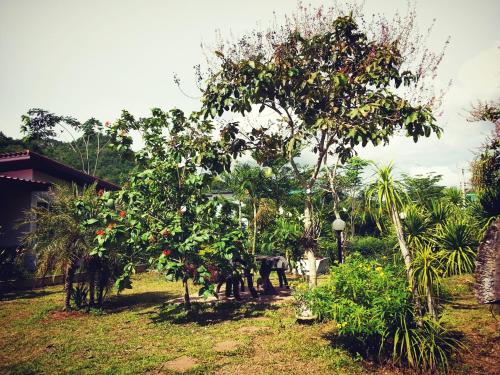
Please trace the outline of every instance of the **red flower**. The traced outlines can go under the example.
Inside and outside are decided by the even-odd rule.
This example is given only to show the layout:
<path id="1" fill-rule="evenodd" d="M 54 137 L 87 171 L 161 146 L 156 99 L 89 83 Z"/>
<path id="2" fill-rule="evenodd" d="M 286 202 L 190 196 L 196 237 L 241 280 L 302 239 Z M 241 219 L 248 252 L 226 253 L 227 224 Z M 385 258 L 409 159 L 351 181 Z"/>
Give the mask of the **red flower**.
<path id="1" fill-rule="evenodd" d="M 109 224 L 108 224 L 107 228 L 110 230 L 112 230 L 115 225 L 115 223 L 111 223 Z"/>
<path id="2" fill-rule="evenodd" d="M 105 234 L 105 231 L 102 229 L 100 229 L 96 231 L 96 234 L 99 236 L 101 236 Z"/>
<path id="3" fill-rule="evenodd" d="M 163 251 L 163 255 L 168 256 L 171 254 L 171 250 L 167 249 L 164 249 Z"/>
<path id="4" fill-rule="evenodd" d="M 104 125 L 107 127 L 109 127 L 110 123 L 109 121 L 106 121 Z"/>
<path id="5" fill-rule="evenodd" d="M 120 211 L 119 214 L 120 217 L 123 218 L 126 216 L 126 212 L 124 211 Z"/>
<path id="6" fill-rule="evenodd" d="M 104 193 L 104 189 L 99 189 L 101 190 L 98 190 L 97 194 L 98 196 L 102 196 Z"/>

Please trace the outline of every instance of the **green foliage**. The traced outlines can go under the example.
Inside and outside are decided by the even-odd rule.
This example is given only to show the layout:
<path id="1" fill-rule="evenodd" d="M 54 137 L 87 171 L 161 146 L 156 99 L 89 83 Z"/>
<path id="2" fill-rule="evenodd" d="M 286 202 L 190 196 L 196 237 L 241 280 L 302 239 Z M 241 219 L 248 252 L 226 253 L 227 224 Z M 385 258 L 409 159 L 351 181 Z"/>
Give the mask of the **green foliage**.
<path id="1" fill-rule="evenodd" d="M 410 328 L 404 320 L 394 335 L 393 354 L 392 358 L 397 363 L 405 363 L 417 371 L 424 373 L 431 373 L 440 370 L 447 373 L 450 366 L 449 358 L 458 351 L 466 348 L 459 339 L 457 333 L 446 328 L 441 322 L 425 317 L 421 322 L 420 326 Z"/>
<path id="2" fill-rule="evenodd" d="M 420 248 L 430 241 L 431 237 L 431 222 L 429 216 L 426 211 L 423 210 L 414 205 L 405 206 L 404 214 L 405 212 L 404 226 L 406 241 L 411 248 Z"/>
<path id="3" fill-rule="evenodd" d="M 357 236 L 350 240 L 348 244 L 348 252 L 353 253 L 358 253 L 364 256 L 386 256 L 391 253 L 392 253 L 394 248 L 397 244 L 395 239 L 391 237 L 382 237 L 382 238 L 370 236 Z"/>
<path id="4" fill-rule="evenodd" d="M 379 360 L 390 359 L 400 365 L 408 366 L 417 371 L 428 372 L 447 369 L 449 365 L 449 357 L 463 346 L 454 333 L 445 328 L 440 322 L 425 317 L 418 325 L 413 314 L 410 289 L 404 276 L 392 267 L 382 265 L 374 260 L 367 260 L 355 255 L 348 258 L 345 263 L 332 269 L 328 283 L 301 293 L 297 297 L 308 304 L 314 313 L 324 320 L 334 320 L 336 324 L 337 341 L 344 344 L 350 350 L 368 357 L 377 356 Z"/>
<path id="5" fill-rule="evenodd" d="M 429 212 L 429 218 L 431 225 L 438 227 L 442 225 L 447 219 L 450 214 L 451 209 L 449 205 L 445 202 L 441 200 L 433 200 L 430 207 Z"/>
<path id="6" fill-rule="evenodd" d="M 497 134 L 482 147 L 482 151 L 471 164 L 472 174 L 471 182 L 475 191 L 478 195 L 486 217 L 494 217 L 500 215 L 500 141 Z"/>
<path id="7" fill-rule="evenodd" d="M 424 176 L 420 175 L 413 177 L 406 174 L 403 175 L 403 183 L 407 194 L 410 200 L 411 201 L 421 206 L 428 206 L 433 201 L 441 198 L 444 187 L 437 184 L 441 181 L 442 177 L 443 176 L 430 173 Z"/>
<path id="8" fill-rule="evenodd" d="M 34 225 L 34 230 L 27 233 L 24 239 L 25 246 L 33 249 L 37 257 L 37 272 L 42 275 L 52 271 L 63 272 L 72 263 L 84 258 L 90 251 L 94 235 L 91 230 L 87 230 L 82 224 L 87 218 L 78 211 L 77 201 L 86 201 L 91 206 L 95 196 L 95 187 L 91 186 L 80 193 L 76 187 L 55 186 L 50 197 L 50 210 L 45 207 L 34 207 L 26 214 L 26 222 Z"/>
<path id="9" fill-rule="evenodd" d="M 27 149 L 32 150 L 53 159 L 68 165 L 78 170 L 82 170 L 82 163 L 78 153 L 75 153 L 70 144 L 56 139 L 46 139 L 42 144 L 26 140 L 17 140 L 6 136 L 0 131 L 0 153 L 18 152 Z M 99 154 L 99 161 L 95 170 L 95 175 L 101 178 L 115 183 L 122 184 L 127 180 L 128 173 L 135 165 L 134 161 L 127 157 L 123 157 L 107 147 L 103 147 Z M 97 139 L 90 138 L 88 144 L 88 161 L 92 167 L 96 164 L 97 146 Z M 75 142 L 80 148 L 85 147 L 83 138 L 78 138 Z M 111 140 L 104 134 L 100 136 L 100 142 L 104 144 Z"/>
<path id="10" fill-rule="evenodd" d="M 402 57 L 396 43 L 379 43 L 368 39 L 367 35 L 361 31 L 353 18 L 348 16 L 335 19 L 330 30 L 312 35 L 303 35 L 298 31 L 282 35 L 283 41 L 272 46 L 273 54 L 267 57 L 263 53 L 242 59 L 238 53 L 227 55 L 216 52 L 221 63 L 219 71 L 215 72 L 207 81 L 203 97 L 205 116 L 221 116 L 225 111 L 237 112 L 244 115 L 252 110 L 252 105 L 258 105 L 260 112 L 267 108 L 276 112 L 283 120 L 283 131 L 272 134 L 265 129 L 253 129 L 248 143 L 242 137 L 231 140 L 231 149 L 236 152 L 251 144 L 270 155 L 280 151 L 287 155 L 296 153 L 304 146 L 312 142 L 319 131 L 324 135 L 314 151 L 320 153 L 320 162 L 330 146 L 335 143 L 335 151 L 344 161 L 353 155 L 353 147 L 359 145 L 387 143 L 391 135 L 398 129 L 403 128 L 416 142 L 420 136 L 428 136 L 433 132 L 440 133 L 429 108 L 421 106 L 414 106 L 391 91 L 391 87 L 408 86 L 419 78 L 408 71 L 400 71 Z M 385 121 L 388 117 L 394 121 Z"/>
<path id="11" fill-rule="evenodd" d="M 349 336 L 363 344 L 374 353 L 383 342 L 386 336 L 397 329 L 400 317 L 411 312 L 410 294 L 404 276 L 388 266 L 382 266 L 378 261 L 364 259 L 358 255 L 351 255 L 345 263 L 333 268 L 328 283 L 307 291 L 305 298 L 314 313 L 322 319 L 327 320 L 331 319 L 337 322 L 338 334 Z"/>
<path id="12" fill-rule="evenodd" d="M 86 306 L 87 303 L 88 291 L 89 293 L 88 286 L 83 283 L 79 283 L 74 289 L 73 287 L 72 295 L 72 299 L 76 307 L 76 309 L 81 309 Z"/>
<path id="13" fill-rule="evenodd" d="M 444 263 L 445 274 L 450 275 L 468 273 L 473 270 L 477 251 L 473 250 L 478 246 L 477 235 L 477 230 L 471 222 L 467 222 L 466 219 L 459 219 L 449 220 L 442 225 L 437 235 L 436 242 L 440 250 Z"/>
<path id="14" fill-rule="evenodd" d="M 462 206 L 464 202 L 464 197 L 463 192 L 459 189 L 455 187 L 450 187 L 443 189 L 444 200 L 458 207 Z"/>
<path id="15" fill-rule="evenodd" d="M 291 266 L 294 267 L 293 263 L 299 260 L 302 255 L 303 251 L 300 246 L 300 239 L 302 235 L 302 225 L 291 217 L 280 216 L 276 218 L 275 222 L 274 231 L 268 239 L 273 242 L 276 249 L 279 249 L 280 254 L 282 251 L 291 262 Z"/>
<path id="16" fill-rule="evenodd" d="M 149 117 L 136 120 L 126 111 L 110 128 L 114 149 L 120 152 L 127 151 L 132 143 L 129 133 L 133 130 L 141 133 L 145 142 L 144 148 L 136 156 L 142 169 L 135 170 L 130 176 L 128 184 L 118 193 L 117 202 L 125 208 L 127 218 L 126 235 L 121 242 L 143 256 L 150 257 L 150 261 L 169 281 L 182 280 L 186 288 L 186 308 L 190 305 L 187 284 L 188 279 L 201 286 L 199 293 L 205 296 L 213 293 L 213 279 L 209 269 L 214 266 L 220 270 L 238 271 L 231 266 L 230 261 L 243 258 L 242 254 L 244 238 L 233 213 L 235 207 L 222 200 L 208 198 L 209 188 L 217 175 L 229 169 L 230 157 L 223 152 L 218 142 L 214 141 L 211 134 L 214 128 L 210 122 L 202 120 L 196 113 L 187 118 L 181 110 L 163 111 L 155 107 Z"/>
<path id="17" fill-rule="evenodd" d="M 414 258 L 412 264 L 413 275 L 420 295 L 424 295 L 429 294 L 432 299 L 434 295 L 434 290 L 436 290 L 441 282 L 442 276 L 442 260 L 443 253 L 433 251 L 430 245 L 419 245 L 414 248 Z"/>
<path id="18" fill-rule="evenodd" d="M 368 209 L 372 211 L 377 220 L 377 224 L 381 230 L 380 219 L 385 212 L 391 214 L 391 220 L 399 220 L 399 217 L 393 217 L 394 215 L 398 215 L 407 200 L 403 184 L 395 179 L 394 180 L 393 173 L 394 168 L 392 163 L 385 166 L 376 166 L 376 179 L 366 190 L 365 195 L 368 205 Z M 375 210 L 371 209 L 375 204 Z"/>

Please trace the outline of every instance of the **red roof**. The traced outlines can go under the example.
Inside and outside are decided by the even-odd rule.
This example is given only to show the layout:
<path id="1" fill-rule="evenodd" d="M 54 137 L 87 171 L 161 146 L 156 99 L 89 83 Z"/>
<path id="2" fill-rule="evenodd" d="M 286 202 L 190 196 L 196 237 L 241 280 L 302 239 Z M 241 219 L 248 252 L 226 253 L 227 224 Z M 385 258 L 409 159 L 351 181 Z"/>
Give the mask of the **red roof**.
<path id="1" fill-rule="evenodd" d="M 0 176 L 5 177 L 13 181 L 40 184 L 50 184 L 50 181 L 40 181 L 9 176 L 5 176 L 5 172 L 27 169 L 31 169 L 44 172 L 54 177 L 84 185 L 96 183 L 99 188 L 103 188 L 109 190 L 119 190 L 120 186 L 91 175 L 62 163 L 32 151 L 28 150 L 4 154 L 0 154 Z"/>
<path id="2" fill-rule="evenodd" d="M 43 190 L 47 190 L 50 186 L 51 184 L 47 182 L 35 180 L 30 180 L 22 178 L 14 177 L 10 176 L 0 175 L 0 185 L 22 185 L 28 187 L 35 188 Z"/>

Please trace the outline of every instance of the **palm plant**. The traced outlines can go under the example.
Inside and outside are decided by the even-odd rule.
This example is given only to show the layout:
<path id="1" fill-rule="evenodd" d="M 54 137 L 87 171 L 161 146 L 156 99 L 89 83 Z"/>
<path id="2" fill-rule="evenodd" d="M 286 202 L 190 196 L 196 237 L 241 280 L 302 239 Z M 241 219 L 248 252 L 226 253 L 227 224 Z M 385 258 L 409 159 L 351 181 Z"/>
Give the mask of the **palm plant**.
<path id="1" fill-rule="evenodd" d="M 455 187 L 448 187 L 450 188 L 445 188 L 443 191 L 444 198 L 449 202 L 456 206 L 460 206 L 462 205 L 464 201 L 464 197 L 463 192 L 459 189 Z"/>
<path id="2" fill-rule="evenodd" d="M 450 212 L 450 208 L 447 203 L 439 200 L 432 200 L 429 211 L 429 218 L 432 225 L 439 227 L 445 222 L 448 217 Z"/>
<path id="3" fill-rule="evenodd" d="M 65 309 L 69 311 L 73 285 L 74 277 L 80 261 L 88 255 L 93 235 L 83 228 L 75 206 L 75 198 L 79 195 L 78 190 L 75 186 L 70 187 L 64 186 L 55 186 L 51 192 L 51 202 L 50 209 L 43 207 L 32 208 L 27 214 L 27 222 L 33 224 L 34 230 L 26 234 L 24 243 L 33 249 L 37 258 L 37 272 L 44 275 L 51 271 L 63 272 L 65 277 Z"/>
<path id="4" fill-rule="evenodd" d="M 408 244 L 412 249 L 420 248 L 424 246 L 431 241 L 430 233 L 431 221 L 426 213 L 414 205 L 410 205 L 405 208 L 404 214 L 405 213 L 404 227 L 405 231 L 405 237 Z"/>
<path id="5" fill-rule="evenodd" d="M 400 249 L 404 261 L 409 282 L 412 286 L 412 258 L 403 234 L 403 229 L 399 214 L 400 211 L 404 205 L 405 197 L 402 183 L 394 179 L 393 175 L 393 166 L 391 162 L 388 166 L 375 166 L 376 170 L 376 181 L 370 186 L 366 192 L 366 197 L 369 209 L 371 210 L 372 204 L 372 198 L 375 197 L 378 204 L 376 215 L 377 223 L 380 229 L 380 218 L 385 211 L 389 215 L 395 228 Z"/>
<path id="6" fill-rule="evenodd" d="M 429 313 L 433 318 L 437 318 L 437 313 L 434 298 L 434 287 L 440 283 L 441 277 L 440 258 L 439 254 L 433 251 L 431 245 L 417 245 L 415 249 L 413 264 L 413 269 L 415 281 L 420 295 L 426 295 L 427 308 Z"/>
<path id="7" fill-rule="evenodd" d="M 439 247 L 444 269 L 445 275 L 453 275 L 471 272 L 473 270 L 476 253 L 474 249 L 478 243 L 476 236 L 476 229 L 463 218 L 452 220 L 448 220 L 437 233 L 436 238 L 436 242 Z"/>
<path id="8" fill-rule="evenodd" d="M 451 331 L 444 327 L 440 321 L 423 317 L 421 321 L 421 325 L 417 327 L 411 326 L 402 316 L 400 326 L 395 333 L 393 345 L 393 359 L 398 362 L 403 361 L 416 370 L 423 373 L 434 373 L 439 369 L 448 372 L 449 366 L 449 358 L 453 352 L 465 348 L 456 336 L 455 332 Z"/>
<path id="9" fill-rule="evenodd" d="M 378 225 L 380 228 L 379 219 L 385 211 L 389 215 L 393 224 L 401 253 L 404 261 L 408 282 L 412 290 L 413 300 L 415 312 L 419 315 L 421 314 L 420 302 L 413 274 L 413 262 L 412 255 L 409 249 L 403 232 L 403 228 L 399 213 L 402 209 L 406 200 L 403 183 L 393 178 L 393 165 L 391 163 L 385 166 L 375 166 L 376 170 L 376 181 L 366 190 L 366 197 L 369 210 L 372 204 L 372 198 L 375 197 L 378 204 L 377 217 Z"/>

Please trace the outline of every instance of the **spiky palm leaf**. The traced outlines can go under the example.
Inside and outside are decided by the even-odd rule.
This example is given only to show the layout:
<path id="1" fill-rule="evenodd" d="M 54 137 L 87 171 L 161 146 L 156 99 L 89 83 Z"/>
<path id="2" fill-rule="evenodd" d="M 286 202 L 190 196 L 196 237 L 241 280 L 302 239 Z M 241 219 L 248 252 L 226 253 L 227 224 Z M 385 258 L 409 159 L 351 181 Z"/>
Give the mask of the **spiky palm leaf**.
<path id="1" fill-rule="evenodd" d="M 440 249 L 440 255 L 443 261 L 444 270 L 447 275 L 453 275 L 472 272 L 474 265 L 476 254 L 475 249 L 478 243 L 476 239 L 476 229 L 464 219 L 456 219 L 445 223 L 437 233 L 436 242 Z"/>
<path id="2" fill-rule="evenodd" d="M 441 201 L 437 200 L 433 200 L 430 207 L 429 214 L 430 221 L 432 225 L 440 227 L 447 219 L 450 213 L 450 208 L 446 202 Z"/>
<path id="3" fill-rule="evenodd" d="M 416 248 L 420 248 L 425 246 L 432 241 L 430 233 L 431 225 L 431 221 L 426 213 L 414 205 L 410 205 L 405 208 L 405 215 L 404 224 L 406 239 L 410 247 L 414 252 Z"/>
<path id="4" fill-rule="evenodd" d="M 92 239 L 89 233 L 85 233 L 82 229 L 80 221 L 75 213 L 74 200 L 78 193 L 76 187 L 60 186 L 55 186 L 51 192 L 51 202 L 50 209 L 42 207 L 33 208 L 26 214 L 26 222 L 30 223 L 34 229 L 25 235 L 24 241 L 25 245 L 34 250 L 37 258 L 37 272 L 44 274 L 51 271 L 59 272 L 65 269 L 69 263 L 82 259 L 88 252 L 90 248 L 89 244 Z"/>
<path id="5" fill-rule="evenodd" d="M 378 225 L 379 229 L 381 229 L 380 220 L 384 212 L 390 212 L 394 209 L 398 210 L 402 209 L 407 198 L 404 192 L 404 186 L 401 182 L 394 179 L 393 174 L 393 164 L 391 163 L 385 166 L 376 166 L 376 180 L 367 190 L 365 194 L 368 208 L 373 213 Z M 373 205 L 372 199 L 375 199 L 377 206 L 376 211 L 372 211 Z"/>

